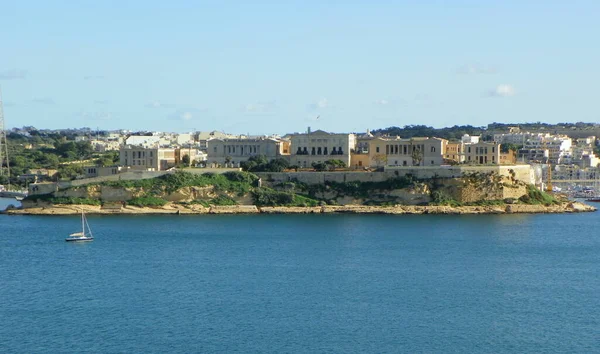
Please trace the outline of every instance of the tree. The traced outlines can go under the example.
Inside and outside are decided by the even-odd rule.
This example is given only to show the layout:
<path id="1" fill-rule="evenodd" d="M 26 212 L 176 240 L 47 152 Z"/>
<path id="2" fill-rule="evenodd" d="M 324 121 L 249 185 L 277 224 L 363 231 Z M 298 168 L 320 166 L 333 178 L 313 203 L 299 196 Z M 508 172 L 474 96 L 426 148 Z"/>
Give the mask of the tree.
<path id="1" fill-rule="evenodd" d="M 419 147 L 414 147 L 411 155 L 413 166 L 419 166 L 421 163 L 423 159 L 423 154 Z"/>
<path id="2" fill-rule="evenodd" d="M 181 161 L 183 165 L 188 166 L 190 165 L 190 156 L 188 154 L 184 154 L 181 160 Z"/>
<path id="3" fill-rule="evenodd" d="M 315 171 L 323 171 L 327 170 L 328 166 L 324 163 L 320 162 L 318 163 L 314 162 L 311 164 Z"/>
<path id="4" fill-rule="evenodd" d="M 372 157 L 372 160 L 376 163 L 377 167 L 380 167 L 387 164 L 388 159 L 386 155 L 384 154 L 377 154 Z"/>
<path id="5" fill-rule="evenodd" d="M 58 174 L 59 178 L 66 179 L 74 179 L 78 176 L 83 174 L 83 169 L 81 166 L 73 164 L 70 164 L 66 165 L 61 165 L 58 170 Z"/>

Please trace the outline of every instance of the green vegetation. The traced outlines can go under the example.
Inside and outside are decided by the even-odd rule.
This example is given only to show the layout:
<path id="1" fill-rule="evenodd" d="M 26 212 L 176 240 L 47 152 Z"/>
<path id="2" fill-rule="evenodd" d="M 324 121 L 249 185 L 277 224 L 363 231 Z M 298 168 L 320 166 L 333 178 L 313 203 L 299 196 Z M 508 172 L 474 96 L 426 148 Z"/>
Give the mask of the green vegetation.
<path id="1" fill-rule="evenodd" d="M 236 201 L 230 197 L 225 195 L 220 195 L 210 200 L 208 204 L 210 205 L 223 206 L 233 205 L 237 205 Z"/>
<path id="2" fill-rule="evenodd" d="M 442 191 L 438 190 L 432 192 L 431 196 L 432 200 L 429 205 L 448 206 L 455 207 L 462 206 L 463 204 L 457 201 L 447 194 Z"/>
<path id="3" fill-rule="evenodd" d="M 317 206 L 320 202 L 314 199 L 295 194 L 296 193 L 278 191 L 268 188 L 257 188 L 252 192 L 252 196 L 256 205 L 261 206 Z"/>
<path id="4" fill-rule="evenodd" d="M 26 181 L 17 179 L 19 175 L 27 174 L 31 169 L 52 169 L 59 170 L 58 179 L 73 179 L 83 173 L 82 164 L 101 166 L 109 166 L 118 162 L 118 152 L 108 152 L 102 153 L 94 152 L 89 141 L 74 142 L 76 132 L 67 130 L 59 133 L 54 132 L 48 133 L 43 133 L 32 127 L 24 127 L 21 133 L 12 132 L 7 135 L 10 170 L 10 184 L 15 185 L 25 186 Z M 8 180 L 2 179 L 0 184 L 7 184 Z"/>
<path id="5" fill-rule="evenodd" d="M 27 196 L 23 201 L 31 201 L 33 202 L 42 201 L 54 204 L 60 204 L 83 205 L 101 205 L 101 201 L 97 199 L 88 198 L 66 197 L 55 197 L 50 194 L 44 195 L 37 195 Z"/>
<path id="6" fill-rule="evenodd" d="M 335 192 L 340 195 L 351 196 L 357 198 L 368 198 L 379 190 L 387 190 L 407 188 L 414 185 L 416 181 L 410 174 L 405 176 L 398 177 L 379 182 L 361 182 L 357 181 L 343 182 L 327 182 L 323 185 L 319 184 L 308 185 L 303 183 L 296 183 L 297 187 L 299 188 L 311 197 L 315 197 L 318 193 L 331 192 Z"/>
<path id="7" fill-rule="evenodd" d="M 518 199 L 525 204 L 541 204 L 547 206 L 554 204 L 559 204 L 559 201 L 549 194 L 545 192 L 540 190 L 533 185 L 527 185 L 527 194 Z"/>
<path id="8" fill-rule="evenodd" d="M 333 170 L 337 168 L 345 168 L 346 164 L 341 160 L 337 159 L 332 159 L 328 160 L 324 161 L 326 162 L 318 163 L 312 163 L 312 167 L 317 171 L 329 171 Z"/>
<path id="9" fill-rule="evenodd" d="M 500 149 L 502 153 L 508 153 L 509 151 L 510 150 L 515 151 L 515 152 L 522 148 L 522 145 L 519 145 L 508 143 L 504 144 L 501 144 Z"/>
<path id="10" fill-rule="evenodd" d="M 214 186 L 215 191 L 220 192 L 227 192 L 234 193 L 240 196 L 248 194 L 258 179 L 256 175 L 246 172 L 229 172 L 222 174 L 213 174 L 209 173 L 203 174 L 196 174 L 180 171 L 151 179 L 120 181 L 115 181 L 103 182 L 102 185 L 127 188 L 143 188 L 147 195 L 158 194 L 164 192 L 171 193 L 185 187 L 197 186 L 195 187 Z"/>
<path id="11" fill-rule="evenodd" d="M 286 159 L 280 158 L 274 159 L 269 161 L 265 155 L 257 155 L 251 157 L 246 161 L 240 163 L 241 168 L 245 171 L 254 172 L 281 172 L 289 167 L 289 163 Z"/>

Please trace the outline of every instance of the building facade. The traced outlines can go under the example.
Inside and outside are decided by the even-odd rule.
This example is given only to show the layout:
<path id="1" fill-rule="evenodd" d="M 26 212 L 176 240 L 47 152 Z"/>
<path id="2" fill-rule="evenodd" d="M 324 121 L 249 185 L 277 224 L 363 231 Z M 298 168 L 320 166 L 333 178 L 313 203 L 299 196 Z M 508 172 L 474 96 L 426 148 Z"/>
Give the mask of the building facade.
<path id="1" fill-rule="evenodd" d="M 480 142 L 472 144 L 464 144 L 465 156 L 465 163 L 470 164 L 486 165 L 487 164 L 500 164 L 500 152 L 501 144 L 493 142 Z"/>
<path id="2" fill-rule="evenodd" d="M 438 138 L 424 138 L 418 137 L 407 139 L 378 137 L 370 140 L 368 153 L 371 163 L 371 167 L 396 166 L 441 166 L 444 162 L 444 156 L 448 142 L 447 140 Z"/>
<path id="3" fill-rule="evenodd" d="M 166 170 L 174 166 L 178 163 L 178 149 L 174 148 L 157 148 L 126 145 L 121 147 L 119 151 L 120 165 L 130 170 L 136 170 L 157 171 Z"/>
<path id="4" fill-rule="evenodd" d="M 207 152 L 208 156 L 207 163 L 219 165 L 227 165 L 239 167 L 240 163 L 246 161 L 252 156 L 263 155 L 269 160 L 277 158 L 289 158 L 290 144 L 288 141 L 271 138 L 263 138 L 247 139 L 243 138 L 233 139 L 215 139 L 207 140 Z"/>
<path id="5" fill-rule="evenodd" d="M 356 136 L 353 134 L 340 134 L 330 133 L 320 130 L 311 132 L 309 128 L 308 133 L 294 134 L 289 135 L 291 143 L 290 164 L 298 166 L 302 168 L 310 168 L 313 163 L 322 163 L 328 160 L 334 159 L 343 161 L 347 166 L 351 166 L 351 155 L 354 151 L 356 143 Z"/>

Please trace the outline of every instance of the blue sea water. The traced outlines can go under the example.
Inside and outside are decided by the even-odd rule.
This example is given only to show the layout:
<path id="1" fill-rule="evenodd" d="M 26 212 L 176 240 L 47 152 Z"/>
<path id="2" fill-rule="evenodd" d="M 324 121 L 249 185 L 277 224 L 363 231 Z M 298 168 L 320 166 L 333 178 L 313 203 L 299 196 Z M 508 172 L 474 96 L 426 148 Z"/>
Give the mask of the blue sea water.
<path id="1" fill-rule="evenodd" d="M 403 216 L 369 215 L 314 215 L 88 216 L 96 239 L 93 243 L 77 244 L 63 242 L 66 235 L 81 228 L 79 217 L 0 216 L 0 351 L 26 353 L 88 352 L 109 353 L 247 353 L 590 353 L 599 351 L 600 305 L 600 215 L 595 213 L 565 215 Z"/>

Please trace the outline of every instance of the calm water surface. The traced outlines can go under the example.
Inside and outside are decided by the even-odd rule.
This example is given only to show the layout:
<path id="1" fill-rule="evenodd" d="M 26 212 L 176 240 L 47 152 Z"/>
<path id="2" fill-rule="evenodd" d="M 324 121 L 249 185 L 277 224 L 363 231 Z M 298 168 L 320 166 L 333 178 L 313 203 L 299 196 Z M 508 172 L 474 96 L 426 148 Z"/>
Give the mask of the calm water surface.
<path id="1" fill-rule="evenodd" d="M 2 352 L 41 353 L 57 352 L 148 353 L 183 352 L 236 352 L 435 353 L 444 352 L 527 353 L 587 353 L 599 351 L 600 305 L 600 213 L 570 215 L 422 216 L 332 215 L 274 216 L 92 216 L 88 218 L 97 239 L 93 243 L 73 244 L 64 242 L 64 238 L 81 227 L 78 217 L 0 216 L 0 346 Z"/>

